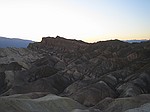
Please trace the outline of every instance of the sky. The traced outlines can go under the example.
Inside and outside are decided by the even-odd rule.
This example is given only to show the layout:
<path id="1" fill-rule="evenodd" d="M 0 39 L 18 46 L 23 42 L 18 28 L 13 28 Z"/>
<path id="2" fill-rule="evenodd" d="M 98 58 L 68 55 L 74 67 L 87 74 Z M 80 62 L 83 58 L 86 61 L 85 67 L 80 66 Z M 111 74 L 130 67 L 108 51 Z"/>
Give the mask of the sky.
<path id="1" fill-rule="evenodd" d="M 105 40 L 118 39 L 122 40 L 139 39 L 150 39 L 150 0 L 0 0 L 0 36 L 12 38 L 18 38 L 27 39 L 35 41 L 41 41 L 42 37 L 50 36 L 55 37 L 58 35 L 66 38 L 73 39 L 82 40 L 88 42 L 93 42 Z"/>

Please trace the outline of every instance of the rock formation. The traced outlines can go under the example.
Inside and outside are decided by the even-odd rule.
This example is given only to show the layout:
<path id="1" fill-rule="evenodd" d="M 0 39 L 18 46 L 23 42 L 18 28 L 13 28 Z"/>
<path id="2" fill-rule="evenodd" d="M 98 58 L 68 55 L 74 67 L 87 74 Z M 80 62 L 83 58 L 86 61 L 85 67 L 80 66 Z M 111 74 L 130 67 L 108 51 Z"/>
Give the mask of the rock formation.
<path id="1" fill-rule="evenodd" d="M 127 109 L 140 108 L 146 108 L 149 102 L 150 86 L 150 41 L 139 43 L 128 43 L 117 40 L 102 41 L 95 43 L 86 43 L 82 41 L 67 39 L 57 36 L 56 38 L 52 37 L 44 37 L 41 42 L 33 43 L 29 45 L 27 49 L 21 49 L 12 48 L 0 49 L 0 93 L 2 98 L 7 95 L 22 94 L 31 94 L 37 92 L 43 93 L 52 94 L 63 97 L 67 97 L 76 101 L 82 105 L 86 106 L 88 108 L 77 108 L 71 109 L 68 111 L 77 112 L 102 112 L 100 111 L 109 112 L 115 112 L 134 111 Z M 138 100 L 143 98 L 144 99 L 142 103 Z M 135 102 L 135 104 L 131 105 L 132 102 Z M 35 104 L 31 105 L 34 107 Z M 145 94 L 147 95 L 140 95 Z"/>

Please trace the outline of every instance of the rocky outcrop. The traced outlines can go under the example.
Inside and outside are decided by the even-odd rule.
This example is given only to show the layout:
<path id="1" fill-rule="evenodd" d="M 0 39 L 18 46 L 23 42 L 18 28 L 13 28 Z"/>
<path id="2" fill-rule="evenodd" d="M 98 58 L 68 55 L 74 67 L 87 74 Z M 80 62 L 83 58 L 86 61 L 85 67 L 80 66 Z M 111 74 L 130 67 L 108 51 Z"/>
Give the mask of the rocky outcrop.
<path id="1" fill-rule="evenodd" d="M 86 49 L 84 48 L 88 46 L 88 44 L 82 41 L 80 41 L 68 39 L 62 38 L 64 37 L 57 36 L 56 38 L 52 37 L 43 37 L 41 43 L 37 44 L 38 43 L 32 44 L 33 43 L 29 44 L 28 48 L 30 48 L 34 49 L 36 47 L 37 47 L 36 49 L 38 49 L 40 47 L 41 50 L 41 47 L 44 48 L 53 50 L 54 49 L 58 51 L 65 52 L 69 52 L 67 51 L 72 52 L 79 50 Z M 38 46 L 34 46 L 36 45 L 34 44 L 40 45 Z"/>

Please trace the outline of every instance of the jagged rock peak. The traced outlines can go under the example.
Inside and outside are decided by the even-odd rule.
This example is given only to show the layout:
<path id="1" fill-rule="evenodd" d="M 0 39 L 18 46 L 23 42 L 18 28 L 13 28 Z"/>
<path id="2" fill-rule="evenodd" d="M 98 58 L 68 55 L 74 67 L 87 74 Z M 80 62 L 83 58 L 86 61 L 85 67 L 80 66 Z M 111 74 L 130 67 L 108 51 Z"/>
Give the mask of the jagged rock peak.
<path id="1" fill-rule="evenodd" d="M 67 39 L 63 37 L 58 36 L 54 37 L 47 36 L 49 37 L 43 37 L 41 42 L 49 41 L 53 41 L 58 42 L 59 41 L 66 42 L 70 42 L 75 43 L 75 42 L 87 44 L 87 43 L 82 41 L 82 40 L 71 39 Z"/>
<path id="2" fill-rule="evenodd" d="M 48 48 L 54 49 L 57 50 L 55 49 L 59 50 L 57 49 L 61 50 L 59 49 L 63 50 L 62 49 L 66 51 L 69 51 L 67 50 L 71 51 L 83 49 L 85 49 L 89 44 L 80 40 L 71 39 L 67 39 L 63 37 L 57 36 L 55 37 L 43 37 L 41 42 L 37 42 L 32 44 L 29 44 L 28 48 L 32 49 L 45 48 L 43 47 Z"/>

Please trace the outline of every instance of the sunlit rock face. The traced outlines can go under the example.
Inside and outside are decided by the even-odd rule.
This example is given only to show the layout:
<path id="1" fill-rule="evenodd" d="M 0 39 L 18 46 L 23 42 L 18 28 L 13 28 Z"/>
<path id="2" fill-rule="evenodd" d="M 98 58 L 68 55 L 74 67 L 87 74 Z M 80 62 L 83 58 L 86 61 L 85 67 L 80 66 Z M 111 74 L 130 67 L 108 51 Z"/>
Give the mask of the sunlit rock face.
<path id="1" fill-rule="evenodd" d="M 88 111 L 92 112 L 105 111 L 109 111 L 111 106 L 109 108 L 102 105 L 103 103 L 107 105 L 115 100 L 119 101 L 117 100 L 125 101 L 131 96 L 134 100 L 142 94 L 147 94 L 147 97 L 150 92 L 150 41 L 139 43 L 128 43 L 117 40 L 104 41 L 95 43 L 86 43 L 82 41 L 67 39 L 57 36 L 56 38 L 52 37 L 44 37 L 41 42 L 29 44 L 28 49 L 16 48 L 11 48 L 1 49 L 0 56 L 0 92 L 1 96 L 11 95 L 18 94 L 24 94 L 38 92 L 53 94 L 63 97 L 68 97 L 84 106 L 89 107 L 82 109 L 76 108 L 70 111 Z M 135 101 L 138 106 L 134 107 L 137 108 L 145 103 L 139 103 L 136 99 Z M 112 103 L 115 108 L 116 103 Z"/>

